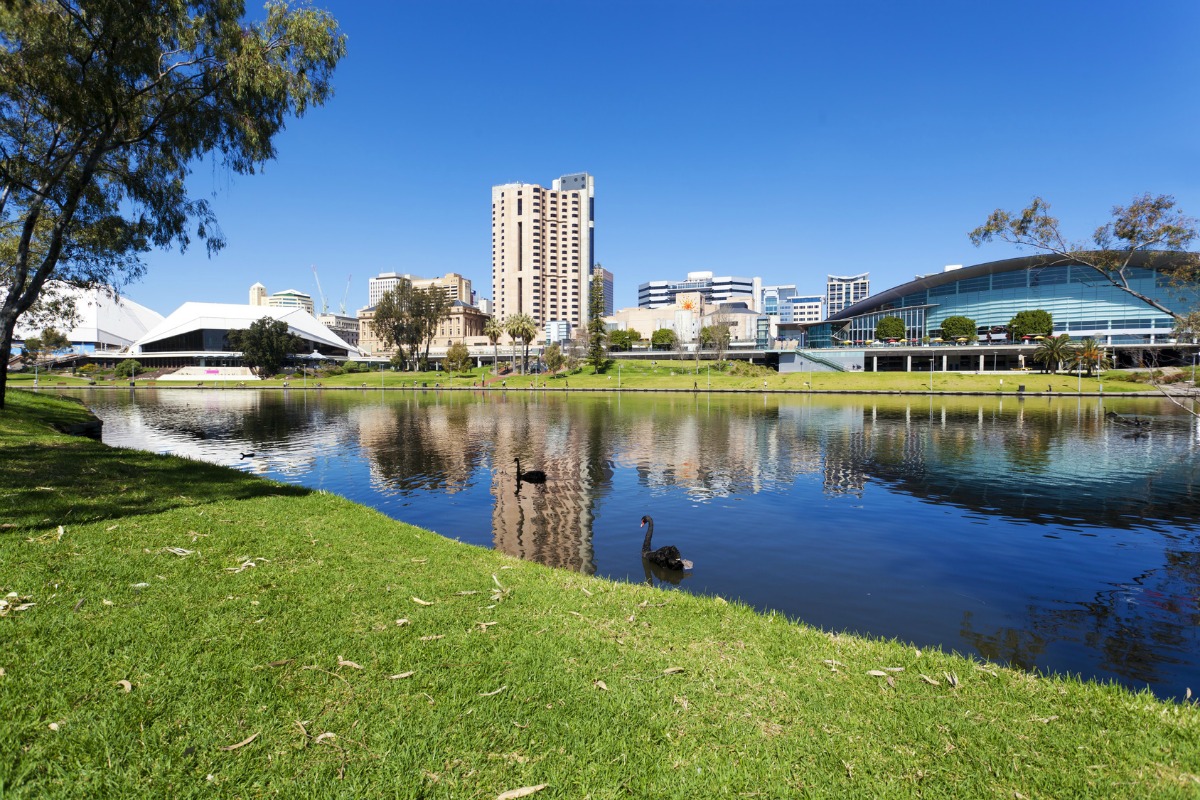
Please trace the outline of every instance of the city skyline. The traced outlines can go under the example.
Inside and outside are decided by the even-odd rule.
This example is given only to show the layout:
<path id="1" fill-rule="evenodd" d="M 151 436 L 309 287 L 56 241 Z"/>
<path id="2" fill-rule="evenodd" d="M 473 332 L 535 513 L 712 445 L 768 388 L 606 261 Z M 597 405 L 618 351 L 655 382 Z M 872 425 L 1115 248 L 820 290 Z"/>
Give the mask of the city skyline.
<path id="1" fill-rule="evenodd" d="M 1029 253 L 1002 244 L 975 249 L 965 235 L 995 208 L 1020 209 L 1035 195 L 1047 198 L 1073 238 L 1086 239 L 1112 208 L 1145 191 L 1175 195 L 1184 211 L 1200 217 L 1200 177 L 1187 168 L 1200 154 L 1195 82 L 1171 78 L 1195 74 L 1200 61 L 1190 44 L 1200 5 L 1172 1 L 1134 10 L 1116 2 L 1015 6 L 1003 17 L 949 3 L 907 8 L 871 3 L 850 9 L 757 3 L 611 5 L 598 10 L 527 2 L 505 10 L 474 3 L 397 7 L 323 0 L 349 37 L 349 54 L 334 76 L 336 95 L 327 106 L 291 123 L 278 142 L 278 157 L 256 176 L 236 177 L 209 163 L 196 165 L 192 194 L 210 199 L 229 244 L 214 260 L 195 245 L 188 253 L 150 252 L 145 278 L 124 288 L 127 296 L 164 314 L 186 301 L 242 302 L 247 278 L 317 296 L 312 266 L 339 299 L 350 277 L 348 312 L 366 305 L 367 277 L 388 271 L 431 276 L 460 272 L 484 295 L 490 291 L 489 188 L 585 171 L 599 183 L 594 260 L 615 274 L 615 307 L 635 307 L 637 284 L 698 271 L 761 277 L 764 285 L 794 284 L 803 295 L 820 293 L 827 275 L 869 272 L 876 292 L 953 264 L 972 264 Z M 594 59 L 588 67 L 524 67 L 548 56 L 567 30 Z M 1130 96 L 1151 111 L 1127 116 L 1110 110 Z M 573 102 L 580 120 L 549 111 L 550 97 Z M 495 46 L 504 40 L 529 43 L 518 58 Z M 1062 44 L 1087 40 L 1090 55 Z M 549 122 L 563 122 L 561 134 L 549 135 Z"/>

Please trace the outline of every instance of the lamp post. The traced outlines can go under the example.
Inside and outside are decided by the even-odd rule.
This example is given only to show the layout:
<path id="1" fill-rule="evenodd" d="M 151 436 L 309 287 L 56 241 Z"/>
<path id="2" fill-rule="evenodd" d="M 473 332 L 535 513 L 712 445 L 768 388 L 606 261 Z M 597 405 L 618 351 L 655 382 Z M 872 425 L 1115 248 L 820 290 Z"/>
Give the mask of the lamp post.
<path id="1" fill-rule="evenodd" d="M 618 390 L 622 389 L 621 388 L 621 373 L 622 365 L 620 361 L 618 361 Z"/>
<path id="2" fill-rule="evenodd" d="M 931 354 L 929 365 L 929 390 L 932 394 L 932 382 L 933 374 L 934 358 Z"/>

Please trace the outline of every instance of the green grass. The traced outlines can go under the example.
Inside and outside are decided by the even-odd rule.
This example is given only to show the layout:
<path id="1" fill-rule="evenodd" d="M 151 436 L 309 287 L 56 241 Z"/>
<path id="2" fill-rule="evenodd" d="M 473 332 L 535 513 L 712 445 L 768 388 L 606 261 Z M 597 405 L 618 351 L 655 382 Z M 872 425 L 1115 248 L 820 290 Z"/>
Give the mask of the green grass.
<path id="1" fill-rule="evenodd" d="M 549 784 L 537 797 L 1196 797 L 1200 789 L 1200 710 L 1107 685 L 1034 676 L 928 649 L 825 632 L 731 603 L 556 571 L 405 525 L 334 496 L 287 486 L 207 464 L 117 449 L 55 433 L 45 425 L 79 407 L 13 390 L 0 420 L 0 583 L 32 607 L 0 617 L 0 797 L 492 797 L 517 787 Z"/>
<path id="2" fill-rule="evenodd" d="M 510 374 L 496 380 L 487 367 L 452 375 L 445 372 L 375 372 L 288 379 L 289 389 L 375 389 L 450 388 L 465 389 L 487 385 L 490 389 L 611 390 L 753 391 L 882 392 L 929 393 L 931 384 L 935 393 L 993 393 L 1016 394 L 1023 384 L 1027 393 L 1102 393 L 1158 392 L 1152 385 L 1120 379 L 1127 376 L 1116 372 L 1091 378 L 1062 373 L 1054 375 L 1022 371 L 977 374 L 969 372 L 871 372 L 851 373 L 809 372 L 782 374 L 762 368 L 741 369 L 745 374 L 733 374 L 710 366 L 712 362 L 662 359 L 654 366 L 642 360 L 618 360 L 604 373 L 598 374 L 589 366 L 552 376 Z M 228 382 L 183 383 L 138 379 L 136 385 L 169 388 L 237 388 Z M 283 380 L 273 379 L 248 383 L 247 388 L 282 387 Z M 99 380 L 99 385 L 128 388 L 128 380 Z M 54 376 L 52 380 L 69 385 L 82 385 L 87 381 Z M 48 386 L 48 378 L 43 377 L 41 385 Z"/>

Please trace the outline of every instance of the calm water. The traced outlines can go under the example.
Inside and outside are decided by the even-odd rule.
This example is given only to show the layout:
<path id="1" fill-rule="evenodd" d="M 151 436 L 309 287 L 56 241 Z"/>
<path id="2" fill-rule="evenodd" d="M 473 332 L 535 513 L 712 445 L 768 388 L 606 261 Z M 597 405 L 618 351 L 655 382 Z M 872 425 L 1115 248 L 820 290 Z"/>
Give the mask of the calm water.
<path id="1" fill-rule="evenodd" d="M 1200 690 L 1200 484 L 1195 460 L 1200 433 L 1195 420 L 1166 401 L 782 396 L 475 394 L 464 392 L 317 392 L 152 390 L 89 392 L 109 443 L 196 457 L 343 495 L 451 537 L 565 569 L 734 598 L 833 630 L 857 631 L 965 652 L 1031 669 L 1084 674 L 1174 696 Z M 648 573 L 640 557 L 642 514 L 656 518 L 655 546 L 674 543 L 696 566 L 685 576 Z M 1150 435 L 1140 436 L 1104 417 L 1106 410 L 1153 419 Z M 515 488 L 515 458 L 550 475 L 547 485 Z"/>

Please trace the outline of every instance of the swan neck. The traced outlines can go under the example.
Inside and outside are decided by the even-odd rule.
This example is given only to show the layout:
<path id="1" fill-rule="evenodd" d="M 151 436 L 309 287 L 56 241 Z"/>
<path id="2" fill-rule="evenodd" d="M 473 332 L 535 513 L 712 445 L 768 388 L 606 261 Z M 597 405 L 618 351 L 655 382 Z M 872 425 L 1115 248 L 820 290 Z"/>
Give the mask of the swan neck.
<path id="1" fill-rule="evenodd" d="M 642 552 L 645 553 L 650 552 L 651 548 L 651 542 L 654 524 L 652 519 L 647 521 L 646 526 L 646 532 L 642 548 Z"/>

